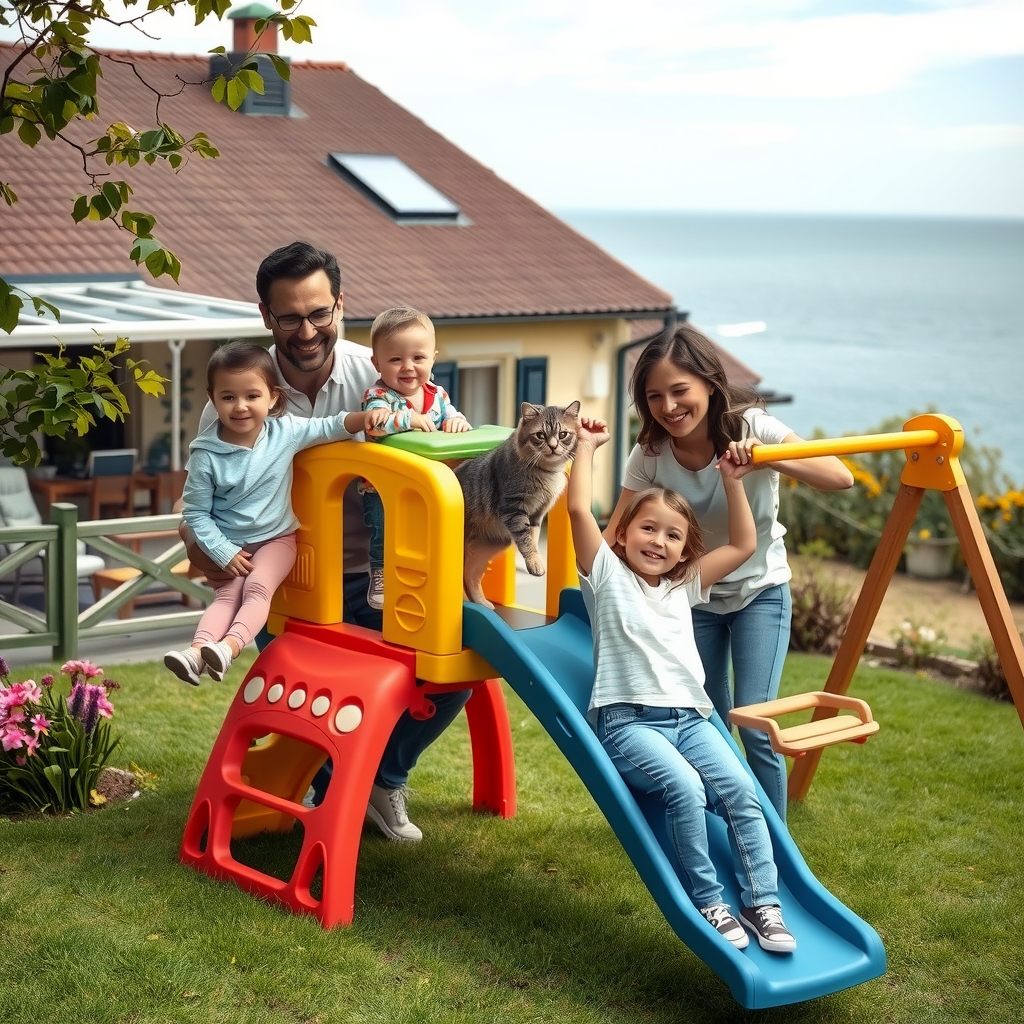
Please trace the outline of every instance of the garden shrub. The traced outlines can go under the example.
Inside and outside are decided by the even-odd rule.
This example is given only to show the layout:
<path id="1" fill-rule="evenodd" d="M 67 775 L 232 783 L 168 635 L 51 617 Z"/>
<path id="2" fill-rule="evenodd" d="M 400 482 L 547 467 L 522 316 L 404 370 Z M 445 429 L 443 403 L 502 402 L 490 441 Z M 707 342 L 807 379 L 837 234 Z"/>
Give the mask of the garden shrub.
<path id="1" fill-rule="evenodd" d="M 837 651 L 845 632 L 854 601 L 848 585 L 842 584 L 829 576 L 818 559 L 811 559 L 796 566 L 790 585 L 792 594 L 792 624 L 790 640 L 790 650 L 831 655 Z"/>
<path id="2" fill-rule="evenodd" d="M 1001 701 L 1011 701 L 1012 698 L 1003 669 L 991 637 L 976 635 L 972 641 L 969 657 L 978 664 L 974 675 L 979 689 L 987 695 Z M 1020 637 L 1024 642 L 1024 632 Z"/>

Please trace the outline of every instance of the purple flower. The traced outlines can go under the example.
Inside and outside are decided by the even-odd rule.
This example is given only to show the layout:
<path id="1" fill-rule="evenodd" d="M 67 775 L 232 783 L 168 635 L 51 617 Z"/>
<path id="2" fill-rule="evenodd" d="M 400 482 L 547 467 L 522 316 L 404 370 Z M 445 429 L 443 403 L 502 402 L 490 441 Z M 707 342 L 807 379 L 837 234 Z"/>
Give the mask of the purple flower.
<path id="1" fill-rule="evenodd" d="M 86 699 L 86 684 L 79 682 L 75 682 L 67 699 L 68 708 L 71 714 L 80 720 L 82 720 Z"/>
<path id="2" fill-rule="evenodd" d="M 103 691 L 101 687 L 87 686 L 87 696 L 84 713 L 81 717 L 82 723 L 87 734 L 91 734 L 97 723 L 99 715 L 99 694 Z"/>
<path id="3" fill-rule="evenodd" d="M 10 670 L 8 664 L 4 658 L 0 655 L 0 677 L 5 678 L 9 675 Z"/>
<path id="4" fill-rule="evenodd" d="M 112 679 L 104 679 L 102 684 L 108 692 L 121 689 L 121 684 Z"/>
<path id="5" fill-rule="evenodd" d="M 82 723 L 87 733 L 91 733 L 97 724 L 99 717 L 111 718 L 113 714 L 113 707 L 108 698 L 106 690 L 102 685 L 77 682 L 73 686 L 68 699 L 68 706 L 70 713 Z"/>
<path id="6" fill-rule="evenodd" d="M 54 681 L 54 676 L 51 674 L 46 674 L 41 678 L 40 683 L 42 687 L 49 688 L 51 687 Z"/>

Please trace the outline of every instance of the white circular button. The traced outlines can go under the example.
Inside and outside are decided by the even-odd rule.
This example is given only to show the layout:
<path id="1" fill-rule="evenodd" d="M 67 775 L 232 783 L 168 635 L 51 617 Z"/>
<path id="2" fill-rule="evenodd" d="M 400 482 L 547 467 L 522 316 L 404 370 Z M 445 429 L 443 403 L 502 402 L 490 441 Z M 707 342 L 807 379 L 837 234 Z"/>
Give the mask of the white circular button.
<path id="1" fill-rule="evenodd" d="M 246 685 L 243 692 L 243 698 L 246 703 L 252 704 L 259 698 L 263 691 L 265 684 L 265 680 L 260 677 L 253 677 Z"/>
<path id="2" fill-rule="evenodd" d="M 292 709 L 296 709 L 302 706 L 306 698 L 306 690 L 299 688 L 292 692 L 288 699 L 288 706 Z"/>
<path id="3" fill-rule="evenodd" d="M 335 717 L 335 725 L 339 732 L 346 733 L 353 731 L 361 724 L 362 716 L 362 711 L 357 705 L 349 704 L 340 708 Z"/>
<path id="4" fill-rule="evenodd" d="M 329 710 L 330 704 L 330 699 L 326 696 L 319 696 L 311 703 L 311 712 L 316 717 L 321 717 Z"/>
<path id="5" fill-rule="evenodd" d="M 269 703 L 275 703 L 280 700 L 284 692 L 284 686 L 280 683 L 272 685 L 267 694 L 267 699 Z"/>

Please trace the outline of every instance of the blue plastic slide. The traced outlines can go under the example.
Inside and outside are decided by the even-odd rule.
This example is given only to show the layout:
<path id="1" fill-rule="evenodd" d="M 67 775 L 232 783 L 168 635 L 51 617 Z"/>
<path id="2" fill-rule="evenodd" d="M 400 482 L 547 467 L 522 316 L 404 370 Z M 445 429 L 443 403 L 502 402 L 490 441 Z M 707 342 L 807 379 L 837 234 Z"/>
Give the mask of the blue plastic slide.
<path id="1" fill-rule="evenodd" d="M 785 918 L 799 945 L 792 955 L 764 952 L 753 937 L 745 950 L 737 950 L 700 917 L 682 883 L 659 803 L 644 798 L 642 806 L 624 784 L 585 718 L 593 681 L 592 636 L 587 613 L 578 589 L 563 591 L 559 617 L 549 624 L 514 630 L 495 612 L 467 602 L 464 607 L 464 644 L 484 657 L 519 695 L 559 746 L 600 807 L 665 917 L 680 939 L 722 978 L 739 1004 L 754 1009 L 785 1005 L 826 995 L 877 977 L 886 971 L 885 952 L 878 934 L 825 889 L 810 872 L 786 828 L 755 781 L 773 842 Z M 712 858 L 725 889 L 724 898 L 736 909 L 740 903 L 728 833 L 720 816 L 707 811 Z M 728 736 L 717 714 L 712 720 Z"/>

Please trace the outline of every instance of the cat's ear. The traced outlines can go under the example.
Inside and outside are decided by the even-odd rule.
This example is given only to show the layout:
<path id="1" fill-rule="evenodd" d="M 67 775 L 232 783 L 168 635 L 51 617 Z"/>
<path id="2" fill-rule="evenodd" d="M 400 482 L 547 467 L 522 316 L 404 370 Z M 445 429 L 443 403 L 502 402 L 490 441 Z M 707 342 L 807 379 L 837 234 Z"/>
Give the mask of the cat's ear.
<path id="1" fill-rule="evenodd" d="M 565 414 L 572 416 L 578 416 L 580 412 L 581 404 L 578 399 L 565 408 Z"/>
<path id="2" fill-rule="evenodd" d="M 543 413 L 543 407 L 532 404 L 524 401 L 521 406 L 521 418 L 522 420 L 533 418 Z"/>

